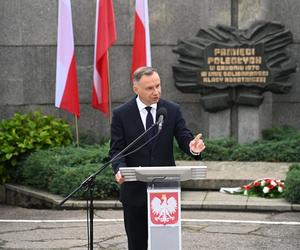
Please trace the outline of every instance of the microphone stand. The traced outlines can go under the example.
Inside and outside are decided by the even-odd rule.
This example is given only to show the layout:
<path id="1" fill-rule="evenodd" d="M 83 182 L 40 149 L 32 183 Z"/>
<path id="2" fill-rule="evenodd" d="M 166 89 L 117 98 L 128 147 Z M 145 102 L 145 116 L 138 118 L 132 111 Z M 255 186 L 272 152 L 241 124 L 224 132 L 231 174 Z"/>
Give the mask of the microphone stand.
<path id="1" fill-rule="evenodd" d="M 156 126 L 160 124 L 158 123 L 154 123 L 138 137 L 133 141 L 129 144 L 122 150 L 110 160 L 101 166 L 99 170 L 91 175 L 87 178 L 73 191 L 65 198 L 60 202 L 58 206 L 60 206 L 60 207 L 76 193 L 81 189 L 85 187 L 89 194 L 89 197 L 87 197 L 87 202 L 89 201 L 90 202 L 88 208 L 89 206 L 89 236 L 88 234 L 89 242 L 89 250 L 93 250 L 93 227 L 94 211 L 93 198 L 93 194 L 95 183 L 95 178 L 102 172 L 106 169 L 108 165 L 112 163 L 113 161 L 118 160 L 127 156 L 135 152 L 143 147 L 153 140 L 153 139 L 157 137 L 160 131 L 160 128 L 158 131 L 153 137 L 146 141 L 146 142 L 136 149 L 124 155 L 121 155 L 125 152 L 144 136 L 147 132 L 151 130 Z"/>

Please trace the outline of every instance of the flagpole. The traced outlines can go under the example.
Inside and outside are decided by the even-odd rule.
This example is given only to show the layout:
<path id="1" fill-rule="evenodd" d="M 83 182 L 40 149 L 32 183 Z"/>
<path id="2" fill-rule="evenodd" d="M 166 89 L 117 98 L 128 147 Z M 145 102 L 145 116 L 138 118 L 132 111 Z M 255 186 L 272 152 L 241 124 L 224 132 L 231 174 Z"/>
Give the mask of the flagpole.
<path id="1" fill-rule="evenodd" d="M 111 95 L 111 91 L 110 76 L 110 71 L 109 56 L 109 48 L 107 51 L 107 57 L 108 73 L 108 80 L 109 92 L 108 96 L 109 106 L 109 125 L 111 125 L 112 117 L 112 111 L 111 113 L 112 108 Z"/>
<path id="2" fill-rule="evenodd" d="M 75 126 L 76 140 L 76 145 L 78 148 L 79 144 L 79 138 L 78 123 L 78 119 L 76 115 L 74 115 L 75 121 Z"/>

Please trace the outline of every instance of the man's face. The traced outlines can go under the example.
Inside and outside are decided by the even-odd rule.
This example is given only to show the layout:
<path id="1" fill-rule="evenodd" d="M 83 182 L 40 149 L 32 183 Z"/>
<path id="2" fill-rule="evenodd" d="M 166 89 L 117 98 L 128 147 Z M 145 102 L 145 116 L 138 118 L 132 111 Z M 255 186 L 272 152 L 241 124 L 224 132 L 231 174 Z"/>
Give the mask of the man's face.
<path id="1" fill-rule="evenodd" d="M 155 71 L 151 76 L 143 75 L 139 82 L 140 83 L 133 84 L 133 88 L 134 92 L 138 95 L 141 100 L 145 105 L 150 106 L 150 105 L 158 102 L 160 98 L 161 94 L 161 89 L 160 78 L 159 76 Z"/>

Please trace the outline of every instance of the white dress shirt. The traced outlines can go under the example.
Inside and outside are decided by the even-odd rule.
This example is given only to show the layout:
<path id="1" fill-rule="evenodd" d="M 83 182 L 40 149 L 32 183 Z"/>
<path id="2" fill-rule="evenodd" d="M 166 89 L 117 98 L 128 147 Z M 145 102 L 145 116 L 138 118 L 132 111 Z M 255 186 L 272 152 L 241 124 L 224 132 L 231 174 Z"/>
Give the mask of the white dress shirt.
<path id="1" fill-rule="evenodd" d="M 140 114 L 145 130 L 146 130 L 146 117 L 148 113 L 148 111 L 146 109 L 147 105 L 146 105 L 140 100 L 139 95 L 136 99 L 137 104 Z M 150 105 L 152 107 L 151 111 L 151 115 L 152 113 L 154 124 L 156 121 L 157 104 L 157 103 Z"/>

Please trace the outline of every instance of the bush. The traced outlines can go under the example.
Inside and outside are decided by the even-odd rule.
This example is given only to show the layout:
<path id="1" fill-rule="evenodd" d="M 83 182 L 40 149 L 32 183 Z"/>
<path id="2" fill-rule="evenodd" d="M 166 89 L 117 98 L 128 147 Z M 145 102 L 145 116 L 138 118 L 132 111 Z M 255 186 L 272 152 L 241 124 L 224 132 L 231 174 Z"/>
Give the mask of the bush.
<path id="1" fill-rule="evenodd" d="M 271 141 L 280 141 L 292 138 L 294 138 L 296 134 L 297 135 L 299 136 L 299 131 L 298 131 L 294 128 L 284 125 L 286 126 L 278 127 L 274 127 L 266 129 L 262 131 L 262 135 L 263 139 Z"/>
<path id="2" fill-rule="evenodd" d="M 81 167 L 71 168 L 63 168 L 58 171 L 54 177 L 56 177 L 49 184 L 49 191 L 52 193 L 61 195 L 66 196 L 74 190 L 88 177 L 99 170 L 100 166 L 99 164 L 87 164 Z M 95 186 L 93 198 L 100 199 L 116 198 L 119 190 L 118 184 L 115 181 L 113 172 L 111 167 L 110 166 L 106 169 L 95 178 Z M 73 195 L 73 198 L 81 199 L 85 197 L 86 193 L 85 192 L 87 187 L 83 188 Z"/>
<path id="3" fill-rule="evenodd" d="M 287 174 L 287 175 L 285 183 L 285 197 L 289 202 L 294 203 L 300 204 L 300 165 L 298 164 L 294 164 L 292 165 L 291 165 Z"/>
<path id="4" fill-rule="evenodd" d="M 300 162 L 300 132 L 290 127 L 285 126 L 283 127 L 276 127 L 264 130 L 262 139 L 250 144 L 237 144 L 233 139 L 213 140 L 205 140 L 206 148 L 202 155 L 204 160 L 213 160 L 217 161 L 221 160 L 238 161 L 258 161 L 281 162 Z"/>
<path id="5" fill-rule="evenodd" d="M 212 160 L 219 161 L 226 160 L 230 159 L 230 155 L 231 155 L 233 150 L 236 145 L 236 141 L 235 143 L 234 140 L 230 138 L 225 138 L 227 139 L 211 140 L 204 140 L 206 148 L 205 149 L 201 155 L 203 160 Z M 193 157 L 188 155 L 181 151 L 176 141 L 175 140 L 173 150 L 174 148 L 174 158 L 177 160 L 193 160 Z"/>
<path id="6" fill-rule="evenodd" d="M 202 154 L 203 161 L 204 160 L 211 160 L 220 161 L 229 160 L 233 151 L 237 144 L 233 139 L 229 138 L 230 139 L 210 140 L 205 140 L 205 145 L 206 147 Z"/>
<path id="7" fill-rule="evenodd" d="M 58 195 L 66 196 L 72 192 L 76 188 L 88 177 L 92 174 L 98 171 L 102 164 L 108 161 L 107 157 L 109 148 L 108 142 L 101 146 L 95 145 L 91 146 L 83 145 L 80 147 L 70 146 L 62 148 L 57 148 L 46 150 L 40 150 L 31 154 L 25 162 L 22 169 L 22 183 L 27 185 L 45 190 Z M 111 167 L 109 165 L 106 170 L 96 177 L 95 184 L 94 198 L 102 199 L 114 197 L 117 197 L 119 187 L 118 186 L 114 179 L 114 175 Z M 78 193 L 74 194 L 73 198 L 83 198 L 83 194 L 85 190 L 80 190 Z"/>
<path id="8" fill-rule="evenodd" d="M 60 119 L 56 119 L 50 116 L 41 115 L 40 111 L 35 113 L 24 114 L 16 113 L 13 118 L 1 121 L 0 126 L 0 183 L 4 183 L 9 177 L 9 173 L 12 167 L 16 166 L 18 161 L 19 161 L 25 157 L 31 152 L 35 150 L 68 145 L 72 142 L 72 136 L 70 126 L 65 122 Z"/>
<path id="9" fill-rule="evenodd" d="M 259 141 L 253 144 L 238 145 L 233 152 L 230 158 L 235 161 L 258 161 L 281 162 L 295 162 L 300 161 L 300 140 L 296 139 L 290 139 L 282 141 Z"/>

